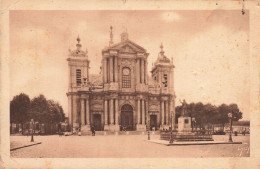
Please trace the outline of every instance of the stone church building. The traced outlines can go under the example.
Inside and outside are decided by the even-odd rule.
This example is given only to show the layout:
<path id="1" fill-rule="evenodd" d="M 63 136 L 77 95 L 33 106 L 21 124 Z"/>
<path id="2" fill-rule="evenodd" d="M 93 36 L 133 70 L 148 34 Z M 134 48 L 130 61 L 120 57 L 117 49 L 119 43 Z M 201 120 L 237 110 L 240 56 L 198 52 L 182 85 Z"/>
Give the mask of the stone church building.
<path id="1" fill-rule="evenodd" d="M 129 39 L 128 33 L 124 32 L 121 35 L 121 41 L 117 43 L 113 42 L 112 26 L 111 29 L 109 46 L 102 49 L 102 68 L 100 73 L 96 75 L 89 75 L 90 63 L 87 51 L 82 50 L 79 37 L 77 39 L 76 50 L 69 50 L 69 55 L 67 59 L 69 68 L 69 84 L 67 96 L 68 96 L 68 107 L 69 125 L 74 128 L 81 127 L 81 130 L 90 130 L 90 126 L 94 126 L 96 131 L 118 131 L 122 130 L 135 131 L 145 131 L 148 127 L 150 122 L 150 128 L 161 129 L 169 129 L 171 118 L 171 112 L 174 113 L 175 105 L 174 82 L 174 69 L 173 60 L 166 57 L 163 48 L 161 44 L 156 62 L 154 63 L 151 71 L 151 75 L 148 74 L 147 65 L 149 53 L 142 47 L 138 45 Z"/>

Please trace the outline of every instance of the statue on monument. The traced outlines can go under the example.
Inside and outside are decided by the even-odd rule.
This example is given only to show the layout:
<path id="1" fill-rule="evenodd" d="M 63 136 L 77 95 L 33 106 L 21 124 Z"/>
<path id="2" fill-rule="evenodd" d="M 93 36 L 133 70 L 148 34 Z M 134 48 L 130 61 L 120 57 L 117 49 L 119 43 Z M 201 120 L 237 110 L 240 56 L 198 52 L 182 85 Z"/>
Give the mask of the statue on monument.
<path id="1" fill-rule="evenodd" d="M 180 103 L 182 104 L 182 111 L 181 116 L 183 116 L 187 114 L 187 101 L 186 103 L 185 98 L 182 102 L 180 99 Z"/>

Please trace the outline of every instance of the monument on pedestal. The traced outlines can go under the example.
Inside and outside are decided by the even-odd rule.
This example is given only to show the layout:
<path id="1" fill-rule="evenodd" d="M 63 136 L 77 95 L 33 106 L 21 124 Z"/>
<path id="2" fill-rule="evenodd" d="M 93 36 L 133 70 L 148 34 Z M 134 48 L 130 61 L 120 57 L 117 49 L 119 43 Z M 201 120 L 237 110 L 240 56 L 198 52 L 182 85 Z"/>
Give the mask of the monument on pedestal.
<path id="1" fill-rule="evenodd" d="M 182 104 L 182 111 L 181 115 L 178 119 L 178 133 L 190 133 L 192 131 L 191 124 L 191 119 L 187 114 L 187 104 L 185 100 L 185 98 L 182 102 L 180 101 Z"/>
<path id="2" fill-rule="evenodd" d="M 180 101 L 182 104 L 182 110 L 181 115 L 178 119 L 178 131 L 173 134 L 173 138 L 174 138 L 171 143 L 177 141 L 214 141 L 211 133 L 207 133 L 200 131 L 196 131 L 195 133 L 192 127 L 193 125 L 191 124 L 195 122 L 195 118 L 192 118 L 188 116 L 187 109 L 187 104 L 185 100 L 182 101 Z M 172 136 L 170 135 L 171 133 L 167 131 L 162 131 L 160 134 L 160 139 L 169 141 Z"/>

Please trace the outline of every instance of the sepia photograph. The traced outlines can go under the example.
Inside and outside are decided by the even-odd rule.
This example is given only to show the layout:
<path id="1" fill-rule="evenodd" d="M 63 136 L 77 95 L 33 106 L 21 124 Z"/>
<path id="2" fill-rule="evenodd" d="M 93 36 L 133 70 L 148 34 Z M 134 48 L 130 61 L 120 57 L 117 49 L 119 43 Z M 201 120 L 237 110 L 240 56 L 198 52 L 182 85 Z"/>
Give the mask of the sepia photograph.
<path id="1" fill-rule="evenodd" d="M 259 168 L 260 147 L 259 143 L 260 109 L 260 40 L 260 2 L 252 0 L 212 1 L 138 1 L 115 0 L 108 2 L 101 0 L 93 1 L 49 0 L 43 1 L 33 0 L 11 0 L 1 2 L 0 44 L 1 48 L 0 73 L 1 118 L 0 123 L 0 168 L 89 168 L 93 169 L 108 168 L 178 169 L 189 168 L 195 169 L 212 168 L 232 169 L 247 168 Z"/>
<path id="2" fill-rule="evenodd" d="M 10 112 L 10 145 L 11 157 L 28 158 L 128 158 L 169 157 L 250 157 L 250 121 L 249 100 L 240 98 L 249 98 L 248 76 L 249 72 L 248 60 L 249 52 L 249 13 L 241 14 L 241 10 L 193 11 L 102 11 L 10 11 L 10 67 L 11 89 Z"/>

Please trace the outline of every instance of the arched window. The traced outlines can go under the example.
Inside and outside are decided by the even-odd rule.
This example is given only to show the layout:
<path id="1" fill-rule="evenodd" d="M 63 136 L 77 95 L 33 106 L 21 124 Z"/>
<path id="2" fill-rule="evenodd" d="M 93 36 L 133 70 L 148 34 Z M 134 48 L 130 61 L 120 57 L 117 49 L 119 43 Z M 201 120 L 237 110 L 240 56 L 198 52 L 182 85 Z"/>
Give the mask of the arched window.
<path id="1" fill-rule="evenodd" d="M 126 67 L 122 69 L 122 88 L 131 88 L 131 69 Z"/>

